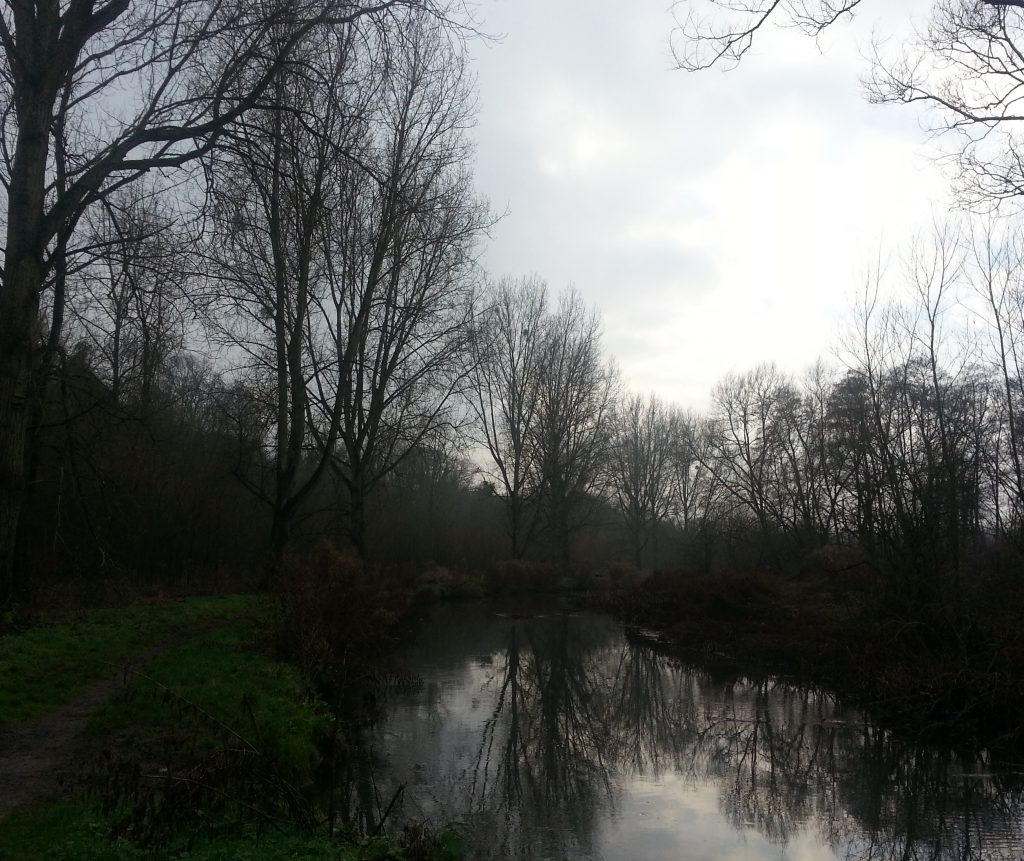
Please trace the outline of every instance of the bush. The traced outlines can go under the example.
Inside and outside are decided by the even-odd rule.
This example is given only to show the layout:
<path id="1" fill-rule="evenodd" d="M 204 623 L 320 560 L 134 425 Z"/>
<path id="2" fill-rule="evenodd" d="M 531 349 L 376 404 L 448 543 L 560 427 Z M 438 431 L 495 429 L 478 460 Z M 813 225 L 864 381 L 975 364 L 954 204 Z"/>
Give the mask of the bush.
<path id="1" fill-rule="evenodd" d="M 493 564 L 485 572 L 484 583 L 486 591 L 493 595 L 503 595 L 527 592 L 550 592 L 558 590 L 562 587 L 560 569 L 554 565 L 517 560 L 505 560 Z"/>
<path id="2" fill-rule="evenodd" d="M 673 625 L 685 620 L 716 620 L 734 622 L 771 618 L 781 610 L 785 603 L 781 583 L 776 579 L 760 574 L 697 574 L 684 570 L 654 571 L 653 573 L 627 596 L 628 615 L 649 625 L 662 626 Z"/>
<path id="3" fill-rule="evenodd" d="M 442 600 L 472 600 L 482 598 L 484 594 L 484 586 L 481 578 L 470 574 L 466 571 L 435 565 L 430 567 L 419 576 L 416 583 L 416 600 L 421 603 Z"/>
<path id="4" fill-rule="evenodd" d="M 279 612 L 277 633 L 281 647 L 309 677 L 337 685 L 361 679 L 369 673 L 368 662 L 393 643 L 397 626 L 408 607 L 410 590 L 404 587 L 395 573 L 370 568 L 353 554 L 341 551 L 325 542 L 309 553 L 292 559 L 286 565 L 279 584 Z"/>
<path id="5" fill-rule="evenodd" d="M 643 582 L 645 575 L 633 565 L 621 562 L 616 562 L 609 565 L 604 573 L 606 580 L 606 586 L 613 589 L 634 589 Z"/>

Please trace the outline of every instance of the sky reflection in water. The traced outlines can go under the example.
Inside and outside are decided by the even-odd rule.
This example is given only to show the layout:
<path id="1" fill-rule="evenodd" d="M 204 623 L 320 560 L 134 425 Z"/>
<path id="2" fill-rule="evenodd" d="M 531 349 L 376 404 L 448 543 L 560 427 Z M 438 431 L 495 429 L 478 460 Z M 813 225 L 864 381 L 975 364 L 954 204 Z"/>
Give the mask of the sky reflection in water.
<path id="1" fill-rule="evenodd" d="M 589 859 L 717 859 L 723 861 L 870 859 L 1019 859 L 1024 845 L 1021 781 L 994 762 L 964 759 L 944 750 L 903 744 L 823 693 L 773 681 L 754 681 L 687 668 L 627 639 L 612 620 L 589 615 L 551 616 L 514 620 L 466 606 L 443 608 L 424 622 L 417 641 L 401 659 L 423 682 L 389 692 L 382 717 L 370 735 L 376 792 L 385 806 L 401 782 L 408 786 L 390 822 L 459 820 L 467 824 L 472 858 Z"/>

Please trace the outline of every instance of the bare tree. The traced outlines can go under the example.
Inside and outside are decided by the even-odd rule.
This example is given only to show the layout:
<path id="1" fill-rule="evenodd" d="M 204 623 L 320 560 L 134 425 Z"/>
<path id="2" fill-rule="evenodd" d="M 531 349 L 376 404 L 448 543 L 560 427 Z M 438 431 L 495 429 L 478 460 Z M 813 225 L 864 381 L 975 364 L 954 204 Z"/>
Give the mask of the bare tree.
<path id="1" fill-rule="evenodd" d="M 765 548 L 774 556 L 777 549 L 772 544 L 772 534 L 781 522 L 774 482 L 782 450 L 782 419 L 788 383 L 773 364 L 763 364 L 746 374 L 726 376 L 713 390 L 714 411 L 713 416 L 715 430 L 711 455 L 717 477 L 724 489 L 741 509 L 753 517 L 761 533 Z"/>
<path id="2" fill-rule="evenodd" d="M 1021 421 L 1024 404 L 1024 284 L 1020 281 L 1024 267 L 1024 245 L 1017 225 L 998 231 L 990 221 L 984 228 L 975 230 L 972 235 L 967 277 L 974 291 L 982 300 L 986 326 L 990 336 L 991 364 L 998 378 L 999 404 L 999 426 L 990 463 L 993 484 L 995 525 L 998 532 L 1017 536 L 1024 521 L 1024 444 Z"/>
<path id="3" fill-rule="evenodd" d="M 931 20 L 908 44 L 891 54 L 883 39 L 872 46 L 870 70 L 865 80 L 866 95 L 872 102 L 920 105 L 924 109 L 931 132 L 944 134 L 955 142 L 955 154 L 959 161 L 959 190 L 966 201 L 983 207 L 1020 196 L 1024 188 L 1024 151 L 1018 127 L 1023 118 L 1019 89 L 1024 76 L 1024 5 L 1018 0 L 943 0 L 934 4 Z M 797 28 L 814 37 L 842 19 L 851 17 L 863 0 L 679 0 L 674 5 L 677 25 L 671 44 L 678 68 L 694 71 L 717 66 L 734 68 L 751 48 L 759 32 L 771 24 Z"/>
<path id="4" fill-rule="evenodd" d="M 281 564 L 298 511 L 327 470 L 340 427 L 340 409 L 336 403 L 321 419 L 319 447 L 310 429 L 311 315 L 326 294 L 333 269 L 333 222 L 344 203 L 339 177 L 364 153 L 369 104 L 380 91 L 375 71 L 382 59 L 370 55 L 368 44 L 355 26 L 345 24 L 297 47 L 288 70 L 274 81 L 272 107 L 250 110 L 213 152 L 208 163 L 216 202 L 208 258 L 211 265 L 209 319 L 218 337 L 236 349 L 255 389 L 266 392 L 274 475 L 269 483 L 242 471 L 239 476 L 273 509 L 271 540 L 274 566 Z"/>
<path id="5" fill-rule="evenodd" d="M 330 218 L 325 292 L 312 298 L 317 308 L 310 334 L 312 427 L 320 446 L 332 453 L 332 470 L 347 496 L 349 532 L 355 548 L 364 551 L 368 499 L 377 484 L 419 445 L 455 422 L 455 399 L 465 384 L 464 350 L 469 336 L 476 244 L 492 223 L 486 204 L 476 197 L 469 166 L 470 148 L 466 133 L 473 120 L 475 107 L 465 55 L 433 18 L 410 12 L 391 44 L 363 155 L 342 165 L 336 177 L 341 205 Z M 330 437 L 337 416 L 337 445 Z"/>
<path id="6" fill-rule="evenodd" d="M 185 297 L 189 285 L 188 266 L 190 239 L 179 225 L 177 214 L 168 207 L 169 199 L 140 185 L 118 191 L 85 217 L 84 240 L 91 253 L 85 261 L 82 251 L 70 284 L 69 307 L 78 339 L 91 345 L 95 357 L 101 357 L 114 404 L 135 412 L 143 421 L 149 416 L 158 379 L 172 356 L 182 348 L 187 331 Z M 130 393 L 132 404 L 123 402 Z"/>
<path id="7" fill-rule="evenodd" d="M 730 68 L 736 66 L 751 47 L 758 32 L 773 22 L 780 26 L 794 26 L 811 35 L 816 35 L 843 17 L 851 15 L 862 0 L 798 0 L 791 2 L 774 0 L 675 0 L 672 7 L 678 25 L 672 40 L 672 51 L 678 67 L 690 71 L 702 70 L 718 65 Z"/>
<path id="8" fill-rule="evenodd" d="M 632 547 L 634 564 L 639 568 L 643 565 L 644 553 L 661 523 L 667 519 L 673 508 L 675 493 L 673 466 L 673 445 L 677 433 L 673 414 L 654 394 L 645 398 L 632 393 L 616 405 L 611 421 L 612 429 L 609 450 L 609 475 L 617 506 L 623 517 Z"/>
<path id="9" fill-rule="evenodd" d="M 539 407 L 541 360 L 544 327 L 547 310 L 547 285 L 538 277 L 519 280 L 501 279 L 483 298 L 484 307 L 475 321 L 469 345 L 470 366 L 468 396 L 478 440 L 486 450 L 494 467 L 489 472 L 491 480 L 500 485 L 507 517 L 512 556 L 520 559 L 530 542 L 537 520 L 529 514 L 536 493 L 534 431 Z"/>
<path id="10" fill-rule="evenodd" d="M 751 48 L 758 32 L 772 24 L 781 27 L 794 27 L 811 36 L 816 36 L 840 20 L 851 18 L 863 0 L 751 0 L 674 0 L 672 7 L 677 26 L 672 41 L 673 54 L 679 68 L 691 71 L 703 70 L 718 65 L 731 68 L 738 64 Z M 953 0 L 939 5 L 939 16 L 954 15 L 973 8 L 982 11 L 1005 12 L 1011 9 L 1024 7 L 1020 0 Z"/>
<path id="11" fill-rule="evenodd" d="M 954 316 L 954 290 L 958 287 L 960 247 L 941 231 L 935 240 L 920 245 L 908 259 L 905 303 L 880 303 L 876 289 L 869 289 L 859 312 L 856 338 L 850 340 L 850 371 L 834 392 L 831 410 L 838 444 L 851 460 L 845 468 L 856 524 L 853 528 L 877 569 L 891 574 L 890 583 L 901 585 L 914 600 L 950 602 L 959 590 L 959 573 L 965 547 L 977 543 L 991 516 L 983 479 L 987 464 L 999 455 L 993 445 L 999 434 L 992 410 L 992 383 L 980 373 L 975 360 L 975 346 L 956 331 L 964 324 Z"/>
<path id="12" fill-rule="evenodd" d="M 4 92 L 0 152 L 6 201 L 3 283 L 0 292 L 0 560 L 9 593 L 13 584 L 12 564 L 19 514 L 25 489 L 25 454 L 29 389 L 38 348 L 40 297 L 71 233 L 88 207 L 147 171 L 176 169 L 205 153 L 227 125 L 269 96 L 271 85 L 297 43 L 326 21 L 352 21 L 369 14 L 382 14 L 403 4 L 400 0 L 381 0 L 377 3 L 325 3 L 318 0 L 267 0 L 261 3 L 184 0 L 166 3 L 10 0 L 0 12 L 0 84 Z M 53 318 L 59 322 L 62 305 L 56 301 Z"/>
<path id="13" fill-rule="evenodd" d="M 844 524 L 843 503 L 849 484 L 848 459 L 836 443 L 830 406 L 837 384 L 835 372 L 820 361 L 810 368 L 803 379 L 801 411 L 803 420 L 797 424 L 803 456 L 804 487 L 807 501 L 801 507 L 808 534 L 814 543 L 836 541 Z"/>
<path id="14" fill-rule="evenodd" d="M 618 381 L 616 369 L 602 357 L 600 320 L 596 312 L 587 309 L 579 293 L 571 287 L 562 294 L 557 311 L 546 321 L 541 358 L 539 408 L 533 431 L 533 443 L 537 451 L 536 466 L 542 502 L 555 544 L 558 561 L 567 571 L 571 561 L 571 539 L 592 515 L 595 496 L 604 489 L 611 429 L 610 420 Z"/>
<path id="15" fill-rule="evenodd" d="M 963 512 L 961 494 L 966 490 L 961 480 L 964 464 L 956 420 L 958 385 L 969 359 L 969 353 L 952 354 L 947 343 L 946 318 L 963 270 L 963 253 L 961 239 L 957 232 L 946 226 L 937 226 L 929 242 L 918 242 L 912 246 L 908 261 L 908 279 L 922 319 L 915 346 L 927 363 L 939 456 L 930 479 L 936 483 L 937 505 L 943 522 L 941 530 L 954 576 L 958 580 L 961 558 L 962 516 Z"/>
<path id="16" fill-rule="evenodd" d="M 712 528 L 721 515 L 720 507 L 722 488 L 714 467 L 713 453 L 715 428 L 713 420 L 690 411 L 679 411 L 673 416 L 674 442 L 672 455 L 675 497 L 673 515 L 682 529 L 686 542 L 695 537 L 699 540 L 704 570 L 709 569 L 712 550 L 711 541 Z"/>
<path id="17" fill-rule="evenodd" d="M 877 103 L 916 104 L 926 109 L 930 132 L 942 133 L 953 142 L 958 163 L 958 190 L 966 202 L 984 208 L 1019 197 L 1024 189 L 1024 174 L 1021 169 L 1022 146 L 1019 128 L 1022 117 L 1019 87 L 1024 77 L 1024 8 L 1016 2 L 972 2 L 968 0 L 949 0 L 936 4 L 930 24 L 894 56 L 880 46 L 874 46 L 870 73 L 865 83 L 869 99 Z"/>

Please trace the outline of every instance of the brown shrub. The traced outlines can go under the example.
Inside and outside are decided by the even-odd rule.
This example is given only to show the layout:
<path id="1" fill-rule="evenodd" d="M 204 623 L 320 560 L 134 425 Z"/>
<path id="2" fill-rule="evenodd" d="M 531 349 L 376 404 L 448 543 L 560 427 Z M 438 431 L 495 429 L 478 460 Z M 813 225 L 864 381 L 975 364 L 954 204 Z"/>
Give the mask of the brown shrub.
<path id="1" fill-rule="evenodd" d="M 654 572 L 627 596 L 628 615 L 644 624 L 659 626 L 673 625 L 688 619 L 712 619 L 724 621 L 741 621 L 770 617 L 784 605 L 782 586 L 776 579 L 760 574 L 742 573 L 698 574 L 683 570 L 671 570 Z"/>
<path id="2" fill-rule="evenodd" d="M 613 589 L 633 589 L 640 585 L 645 579 L 645 575 L 633 565 L 622 562 L 614 562 L 609 565 L 605 571 L 605 577 L 607 581 L 607 586 Z"/>
<path id="3" fill-rule="evenodd" d="M 407 590 L 401 588 L 400 577 L 391 572 L 370 569 L 354 554 L 341 551 L 326 542 L 311 552 L 291 559 L 286 565 L 279 584 L 279 614 L 277 632 L 281 646 L 309 677 L 341 684 L 360 678 L 367 672 L 368 661 L 393 642 L 396 628 L 408 605 Z"/>
<path id="4" fill-rule="evenodd" d="M 546 592 L 557 591 L 561 586 L 561 578 L 559 568 L 554 565 L 517 560 L 505 560 L 492 564 L 485 573 L 484 580 L 485 589 L 488 593 L 497 595 L 524 592 Z"/>

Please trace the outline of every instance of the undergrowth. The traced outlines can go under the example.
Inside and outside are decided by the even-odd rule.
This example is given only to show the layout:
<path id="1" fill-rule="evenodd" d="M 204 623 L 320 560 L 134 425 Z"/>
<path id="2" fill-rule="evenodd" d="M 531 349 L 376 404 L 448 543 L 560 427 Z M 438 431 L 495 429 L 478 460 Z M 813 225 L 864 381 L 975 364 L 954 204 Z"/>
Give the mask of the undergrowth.
<path id="1" fill-rule="evenodd" d="M 314 834 L 247 827 L 214 840 L 183 841 L 158 853 L 124 839 L 111 841 L 109 819 L 86 800 L 80 798 L 41 805 L 19 812 L 0 825 L 0 861 L 151 861 L 155 858 L 165 861 L 284 861 L 289 858 L 310 861 L 458 861 L 464 856 L 458 829 L 447 829 L 426 839 L 417 833 L 394 838 L 372 838 L 341 841 L 325 833 Z"/>

